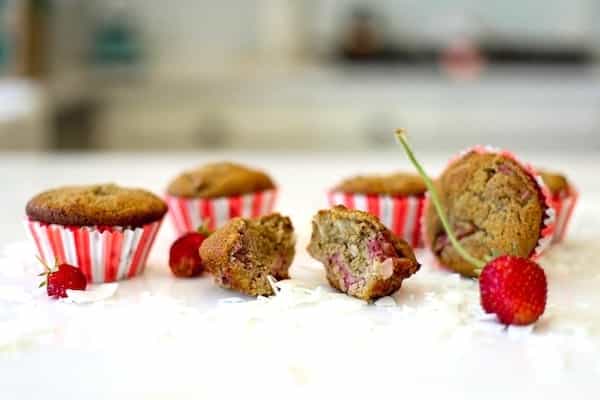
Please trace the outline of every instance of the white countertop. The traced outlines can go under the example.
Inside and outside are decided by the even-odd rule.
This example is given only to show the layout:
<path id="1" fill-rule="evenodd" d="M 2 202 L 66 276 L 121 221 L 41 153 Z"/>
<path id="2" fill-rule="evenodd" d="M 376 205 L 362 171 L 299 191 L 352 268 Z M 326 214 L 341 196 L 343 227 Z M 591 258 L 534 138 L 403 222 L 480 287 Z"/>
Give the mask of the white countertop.
<path id="1" fill-rule="evenodd" d="M 105 304 L 78 305 L 48 300 L 33 289 L 32 255 L 28 254 L 21 222 L 25 203 L 34 193 L 56 185 L 113 181 L 126 185 L 142 186 L 160 193 L 170 178 L 184 168 L 216 159 L 232 159 L 267 169 L 281 187 L 278 210 L 291 216 L 299 236 L 298 253 L 291 276 L 311 287 L 325 283 L 321 269 L 304 252 L 312 214 L 325 204 L 324 190 L 343 176 L 359 172 L 410 169 L 400 149 L 386 153 L 321 154 L 209 153 L 58 155 L 0 154 L 0 178 L 3 183 L 0 234 L 0 378 L 0 392 L 12 399 L 47 398 L 200 398 L 216 393 L 225 398 L 239 392 L 250 397 L 259 390 L 263 397 L 298 398 L 324 389 L 336 394 L 382 393 L 403 395 L 442 395 L 446 398 L 503 398 L 507 395 L 535 398 L 559 398 L 577 390 L 577 398 L 596 398 L 600 384 L 600 319 L 596 310 L 600 302 L 600 264 L 596 255 L 600 247 L 600 182 L 597 178 L 599 154 L 525 155 L 524 159 L 565 172 L 583 192 L 569 241 L 541 260 L 550 279 L 549 310 L 533 329 L 508 329 L 473 316 L 472 310 L 478 308 L 475 283 L 433 267 L 426 253 L 418 253 L 424 268 L 404 285 L 391 302 L 368 307 L 351 301 L 346 296 L 308 301 L 305 307 L 281 298 L 269 303 L 250 302 L 228 308 L 221 301 L 236 295 L 213 286 L 208 277 L 191 280 L 172 279 L 165 265 L 167 249 L 173 236 L 170 224 L 164 224 L 144 277 L 119 284 L 116 295 Z M 422 157 L 434 174 L 440 170 L 450 155 L 430 154 Z M 66 374 L 72 383 L 67 387 L 56 381 Z M 108 325 L 99 330 L 99 321 L 107 321 Z"/>

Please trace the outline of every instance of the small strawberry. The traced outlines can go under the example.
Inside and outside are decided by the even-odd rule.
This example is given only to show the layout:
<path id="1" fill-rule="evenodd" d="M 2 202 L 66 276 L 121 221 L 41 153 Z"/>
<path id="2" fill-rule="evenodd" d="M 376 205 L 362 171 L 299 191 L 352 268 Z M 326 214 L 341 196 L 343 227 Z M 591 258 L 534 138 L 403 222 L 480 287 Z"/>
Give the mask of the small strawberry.
<path id="1" fill-rule="evenodd" d="M 498 257 L 487 263 L 483 269 L 479 278 L 481 302 L 483 309 L 488 313 L 495 313 L 500 321 L 505 324 L 526 325 L 537 321 L 545 309 L 547 294 L 547 283 L 544 271 L 537 263 L 525 258 L 505 255 Z"/>
<path id="2" fill-rule="evenodd" d="M 173 274 L 178 277 L 193 277 L 198 275 L 202 272 L 204 268 L 199 252 L 200 246 L 210 233 L 204 225 L 195 232 L 190 232 L 183 235 L 173 242 L 170 248 L 169 257 L 169 266 Z"/>
<path id="3" fill-rule="evenodd" d="M 487 263 L 474 257 L 463 248 L 450 225 L 435 188 L 431 180 L 415 157 L 409 145 L 404 131 L 400 128 L 396 133 L 397 138 L 411 161 L 423 179 L 429 191 L 430 197 L 447 235 L 447 239 L 464 259 L 476 267 L 480 274 L 479 281 L 481 304 L 486 313 L 494 313 L 503 324 L 524 325 L 535 323 L 544 312 L 547 298 L 547 282 L 544 270 L 537 263 L 525 258 L 506 255 L 497 256 Z"/>
<path id="4" fill-rule="evenodd" d="M 56 265 L 54 269 L 49 268 L 45 263 L 44 265 L 47 270 L 38 276 L 45 276 L 46 278 L 39 286 L 41 287 L 46 286 L 48 296 L 55 298 L 64 298 L 68 297 L 66 291 L 67 289 L 76 290 L 85 290 L 87 285 L 87 279 L 80 269 L 74 266 L 64 263 Z"/>

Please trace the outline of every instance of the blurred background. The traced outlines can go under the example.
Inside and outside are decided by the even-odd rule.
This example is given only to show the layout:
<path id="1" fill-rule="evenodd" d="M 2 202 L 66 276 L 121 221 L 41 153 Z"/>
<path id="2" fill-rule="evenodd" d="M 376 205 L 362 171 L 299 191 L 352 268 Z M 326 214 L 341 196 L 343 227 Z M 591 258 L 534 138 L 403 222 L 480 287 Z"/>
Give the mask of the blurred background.
<path id="1" fill-rule="evenodd" d="M 387 0 L 365 1 L 343 0 L 176 0 L 172 1 L 150 0 L 0 0 L 0 150 L 47 151 L 51 150 L 156 151 L 171 149 L 349 150 L 384 149 L 393 144 L 392 131 L 397 126 L 407 127 L 418 146 L 438 150 L 455 150 L 478 142 L 526 150 L 598 152 L 600 148 L 600 23 L 600 2 L 595 0 Z"/>

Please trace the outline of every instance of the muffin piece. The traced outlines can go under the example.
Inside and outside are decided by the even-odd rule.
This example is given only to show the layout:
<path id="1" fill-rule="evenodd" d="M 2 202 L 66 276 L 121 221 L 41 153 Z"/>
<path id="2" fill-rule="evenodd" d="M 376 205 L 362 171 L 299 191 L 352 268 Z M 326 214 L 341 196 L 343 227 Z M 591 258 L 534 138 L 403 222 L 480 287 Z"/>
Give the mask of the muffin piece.
<path id="1" fill-rule="evenodd" d="M 137 227 L 161 219 L 167 211 L 167 206 L 159 197 L 145 190 L 125 188 L 112 184 L 101 184 L 97 185 L 61 187 L 38 194 L 29 201 L 26 207 L 26 213 L 30 220 L 53 224 L 81 226 L 110 226 Z"/>
<path id="2" fill-rule="evenodd" d="M 232 196 L 267 190 L 275 188 L 275 184 L 268 175 L 263 172 L 240 165 L 229 162 L 219 162 L 202 166 L 185 172 L 176 177 L 169 185 L 167 191 L 169 195 L 190 198 L 210 198 Z"/>
<path id="3" fill-rule="evenodd" d="M 563 175 L 555 172 L 551 172 L 541 169 L 537 169 L 544 183 L 549 189 L 553 196 L 557 197 L 561 197 L 567 194 L 569 188 L 569 184 L 567 178 Z"/>
<path id="4" fill-rule="evenodd" d="M 343 206 L 339 205 L 327 210 L 321 210 L 312 219 L 312 236 L 307 249 L 312 257 L 323 263 L 329 283 L 340 291 L 361 299 L 370 300 L 391 294 L 400 288 L 403 280 L 416 272 L 420 267 L 409 245 L 394 235 L 371 214 L 356 210 L 350 210 Z"/>
<path id="5" fill-rule="evenodd" d="M 289 278 L 288 271 L 295 253 L 295 238 L 292 224 L 289 218 L 276 213 L 254 219 L 235 218 L 209 236 L 202 244 L 200 250 L 200 255 L 207 270 L 211 272 L 217 284 L 222 287 L 232 289 L 253 296 L 274 294 L 267 277 L 271 276 L 276 280 Z"/>
<path id="6" fill-rule="evenodd" d="M 387 175 L 361 175 L 349 178 L 344 180 L 333 188 L 333 191 L 347 193 L 374 194 L 396 196 L 421 195 L 426 192 L 426 188 L 424 182 L 418 175 L 400 172 Z"/>
<path id="7" fill-rule="evenodd" d="M 123 188 L 113 184 L 100 185 L 62 187 L 38 194 L 29 201 L 26 207 L 27 227 L 41 259 L 49 265 L 53 265 L 56 261 L 79 267 L 89 281 L 97 283 L 126 279 L 141 274 L 144 270 L 147 258 L 168 207 L 158 196 L 140 189 Z"/>
<path id="8" fill-rule="evenodd" d="M 483 259 L 496 253 L 527 257 L 532 255 L 542 234 L 546 207 L 540 188 L 534 178 L 517 162 L 506 154 L 499 153 L 471 151 L 454 162 L 446 169 L 436 183 L 442 204 L 461 244 L 475 257 Z M 426 239 L 441 264 L 467 276 L 475 276 L 474 267 L 462 258 L 455 250 L 449 241 L 433 205 L 430 201 L 425 213 L 425 231 Z"/>

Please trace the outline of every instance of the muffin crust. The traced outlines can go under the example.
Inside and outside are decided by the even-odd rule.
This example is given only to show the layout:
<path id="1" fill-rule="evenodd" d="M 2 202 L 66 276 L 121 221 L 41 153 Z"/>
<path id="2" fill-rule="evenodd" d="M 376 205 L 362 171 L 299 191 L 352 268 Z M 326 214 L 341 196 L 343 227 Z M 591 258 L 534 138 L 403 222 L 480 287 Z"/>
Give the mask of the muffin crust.
<path id="1" fill-rule="evenodd" d="M 398 196 L 421 195 L 426 192 L 426 188 L 424 182 L 418 175 L 400 172 L 386 175 L 360 175 L 346 179 L 334 187 L 333 191 L 348 193 L 370 194 L 374 194 Z"/>
<path id="2" fill-rule="evenodd" d="M 185 172 L 176 177 L 169 185 L 167 191 L 170 195 L 175 196 L 191 198 L 212 198 L 239 195 L 267 190 L 275 188 L 275 184 L 269 176 L 263 172 L 246 167 L 238 164 L 227 162 L 220 162 L 205 165 Z"/>
<path id="3" fill-rule="evenodd" d="M 475 257 L 483 259 L 496 253 L 527 257 L 534 251 L 540 236 L 545 212 L 545 207 L 536 182 L 517 162 L 500 154 L 470 152 L 450 165 L 435 183 L 442 203 L 448 215 L 449 221 L 462 245 Z M 426 238 L 437 258 L 444 265 L 466 276 L 475 276 L 474 267 L 460 257 L 448 239 L 431 201 L 424 214 Z"/>
<path id="4" fill-rule="evenodd" d="M 120 187 L 114 184 L 100 184 L 84 186 L 66 186 L 42 192 L 31 199 L 26 206 L 26 214 L 32 220 L 53 224 L 81 226 L 112 226 L 137 227 L 161 219 L 167 211 L 167 206 L 159 197 L 145 190 Z"/>

